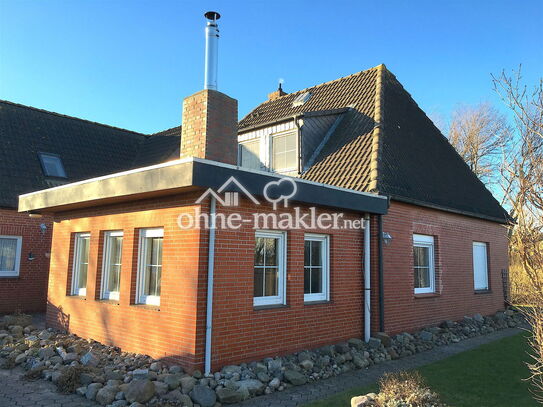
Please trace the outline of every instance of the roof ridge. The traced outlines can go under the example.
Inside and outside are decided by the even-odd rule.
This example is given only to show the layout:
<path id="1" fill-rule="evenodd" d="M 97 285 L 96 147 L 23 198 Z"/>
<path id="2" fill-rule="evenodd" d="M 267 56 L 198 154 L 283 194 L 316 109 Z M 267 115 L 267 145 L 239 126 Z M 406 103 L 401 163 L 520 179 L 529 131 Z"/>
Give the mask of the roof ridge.
<path id="1" fill-rule="evenodd" d="M 33 110 L 39 112 L 57 116 L 70 119 L 84 122 L 106 127 L 114 129 L 119 130 L 141 136 L 147 136 L 146 134 L 106 124 L 76 117 L 63 114 L 43 109 L 37 108 L 33 106 L 26 105 L 9 101 L 8 100 L 0 99 L 0 103 L 4 103 L 15 106 Z"/>
<path id="2" fill-rule="evenodd" d="M 178 126 L 174 126 L 170 128 L 165 129 L 157 132 L 148 134 L 143 134 L 148 137 L 158 135 L 161 133 L 167 132 L 174 129 L 180 128 L 183 126 L 179 125 Z"/>
<path id="3" fill-rule="evenodd" d="M 268 99 L 258 105 L 244 116 L 244 117 L 239 120 L 240 122 L 248 117 L 257 109 L 261 106 L 265 104 L 279 100 L 288 96 L 291 96 L 299 93 L 308 91 L 312 89 L 331 84 L 338 81 L 356 76 L 357 75 L 361 75 L 362 73 L 366 73 L 373 70 L 378 69 L 382 66 L 384 67 L 384 64 L 380 64 L 380 65 L 356 72 L 346 76 L 341 77 L 325 82 L 295 91 L 276 98 L 272 100 Z"/>
<path id="4" fill-rule="evenodd" d="M 382 138 L 384 118 L 384 75 L 387 70 L 384 64 L 377 65 L 377 74 L 375 86 L 374 113 L 374 119 L 375 125 L 372 134 L 370 165 L 370 175 L 369 192 L 378 192 L 379 169 L 379 165 L 381 158 Z"/>

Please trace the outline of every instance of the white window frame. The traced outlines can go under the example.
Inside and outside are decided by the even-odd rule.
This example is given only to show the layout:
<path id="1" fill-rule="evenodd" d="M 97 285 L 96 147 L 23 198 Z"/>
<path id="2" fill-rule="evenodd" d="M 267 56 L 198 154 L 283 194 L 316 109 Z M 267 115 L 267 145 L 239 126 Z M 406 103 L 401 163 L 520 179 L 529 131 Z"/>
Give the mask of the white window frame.
<path id="1" fill-rule="evenodd" d="M 271 238 L 278 239 L 278 251 L 279 249 L 278 258 L 278 296 L 273 296 L 253 297 L 253 303 L 254 307 L 272 305 L 286 305 L 286 278 L 287 244 L 287 237 L 285 232 L 273 231 L 256 231 L 255 236 L 255 246 L 256 244 L 256 238 L 260 237 L 265 238 Z M 254 269 L 255 267 L 253 263 L 253 284 L 254 282 Z M 253 257 L 254 259 L 254 252 Z"/>
<path id="2" fill-rule="evenodd" d="M 424 247 L 429 249 L 429 271 L 430 287 L 414 288 L 414 293 L 418 294 L 435 293 L 435 282 L 436 278 L 435 273 L 435 254 L 434 237 L 429 235 L 413 234 L 413 247 Z M 413 274 L 415 271 L 415 266 L 413 262 Z"/>
<path id="3" fill-rule="evenodd" d="M 87 292 L 88 273 L 89 269 L 88 268 L 90 257 L 90 233 L 84 232 L 82 233 L 76 233 L 74 236 L 74 255 L 72 273 L 71 291 L 71 295 L 78 296 L 86 296 Z M 84 288 L 76 287 L 76 282 L 79 281 L 80 269 L 80 263 L 81 249 L 80 240 L 84 238 L 89 238 L 89 250 L 87 262 L 87 280 Z"/>
<path id="4" fill-rule="evenodd" d="M 0 270 L 0 277 L 15 277 L 19 276 L 20 270 L 20 266 L 22 246 L 22 236 L 0 235 L 0 239 L 4 238 L 5 239 L 14 239 L 17 241 L 16 248 L 15 261 L 15 265 L 14 270 Z"/>
<path id="5" fill-rule="evenodd" d="M 110 238 L 117 237 L 123 237 L 123 242 L 121 246 L 121 263 L 120 265 L 122 270 L 122 252 L 124 244 L 124 231 L 108 231 L 104 233 L 104 246 L 102 266 L 101 291 L 101 299 L 110 300 L 114 300 L 118 301 L 120 297 L 120 291 L 109 291 L 109 280 L 111 253 L 111 247 Z M 119 281 L 121 276 L 119 274 Z"/>
<path id="6" fill-rule="evenodd" d="M 269 167 L 271 171 L 279 173 L 285 173 L 299 170 L 298 169 L 299 161 L 299 135 L 295 129 L 292 129 L 278 133 L 272 134 L 271 133 L 269 141 Z M 294 136 L 295 140 L 295 154 L 296 162 L 294 167 L 278 169 L 275 168 L 273 149 L 274 141 L 278 137 Z"/>
<path id="7" fill-rule="evenodd" d="M 473 268 L 474 286 L 475 291 L 485 291 L 489 290 L 489 279 L 488 256 L 488 244 L 484 242 L 480 242 L 474 241 L 472 245 Z M 484 247 L 484 270 L 481 272 L 484 272 L 484 278 L 485 282 L 484 286 L 477 286 L 477 275 L 476 252 L 476 247 Z"/>
<path id="8" fill-rule="evenodd" d="M 147 242 L 146 238 L 161 237 L 164 239 L 164 228 L 148 228 L 146 229 L 140 229 L 139 234 L 138 259 L 137 280 L 137 304 L 142 304 L 158 306 L 160 305 L 160 296 L 144 295 L 145 274 L 146 272 L 145 255 L 147 248 Z M 164 247 L 164 240 L 163 242 L 163 249 Z M 163 258 L 162 260 L 162 266 L 163 264 Z"/>
<path id="9" fill-rule="evenodd" d="M 316 241 L 322 243 L 321 257 L 322 281 L 322 293 L 318 293 L 304 294 L 304 302 L 327 301 L 329 300 L 329 280 L 330 276 L 329 269 L 330 247 L 328 235 L 318 234 L 305 234 L 304 239 L 304 252 L 305 250 L 305 241 Z M 304 279 L 305 277 L 305 260 L 304 258 Z"/>
<path id="10" fill-rule="evenodd" d="M 261 146 L 262 142 L 260 137 L 256 138 L 255 138 L 238 143 L 238 166 L 242 167 L 242 168 L 258 170 L 262 170 L 264 167 L 263 161 L 261 155 Z M 257 143 L 258 145 L 258 153 L 259 167 L 257 168 L 244 167 L 242 161 L 243 156 L 242 151 L 242 147 L 246 145 L 252 143 Z"/>

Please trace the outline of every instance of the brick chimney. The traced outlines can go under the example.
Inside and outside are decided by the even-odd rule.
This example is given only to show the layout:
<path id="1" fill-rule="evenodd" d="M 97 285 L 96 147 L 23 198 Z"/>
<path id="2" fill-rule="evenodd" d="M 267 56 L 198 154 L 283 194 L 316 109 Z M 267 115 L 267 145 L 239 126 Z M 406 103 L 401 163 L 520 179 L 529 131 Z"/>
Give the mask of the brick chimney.
<path id="1" fill-rule="evenodd" d="M 184 99 L 183 103 L 182 126 L 180 157 L 196 157 L 236 165 L 238 148 L 237 137 L 237 126 L 238 104 L 236 100 L 222 93 L 217 90 L 218 64 L 218 47 L 219 31 L 217 21 L 220 17 L 219 13 L 210 10 L 203 15 L 208 19 L 205 30 L 206 43 L 205 52 L 205 68 L 204 89 Z"/>
<path id="2" fill-rule="evenodd" d="M 204 89 L 184 99 L 183 106 L 181 148 L 180 153 L 181 158 L 190 157 L 204 158 L 229 164 L 236 165 L 238 147 L 237 138 L 238 118 L 238 101 L 216 90 Z"/>
<path id="3" fill-rule="evenodd" d="M 269 94 L 268 95 L 268 100 L 271 101 L 275 100 L 280 97 L 286 95 L 287 95 L 287 93 L 283 91 L 281 82 L 280 84 L 279 82 L 279 86 L 277 90 Z"/>

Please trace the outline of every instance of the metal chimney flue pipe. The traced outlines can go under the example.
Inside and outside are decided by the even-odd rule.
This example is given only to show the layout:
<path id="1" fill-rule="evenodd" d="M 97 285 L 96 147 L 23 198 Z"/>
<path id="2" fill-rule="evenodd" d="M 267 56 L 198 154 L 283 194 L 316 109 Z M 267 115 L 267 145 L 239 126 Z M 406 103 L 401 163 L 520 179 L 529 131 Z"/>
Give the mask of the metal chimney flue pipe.
<path id="1" fill-rule="evenodd" d="M 204 14 L 206 19 L 208 19 L 205 30 L 206 43 L 205 54 L 205 78 L 204 89 L 217 90 L 218 62 L 218 51 L 219 31 L 217 21 L 220 17 L 219 13 L 213 11 L 209 11 Z"/>

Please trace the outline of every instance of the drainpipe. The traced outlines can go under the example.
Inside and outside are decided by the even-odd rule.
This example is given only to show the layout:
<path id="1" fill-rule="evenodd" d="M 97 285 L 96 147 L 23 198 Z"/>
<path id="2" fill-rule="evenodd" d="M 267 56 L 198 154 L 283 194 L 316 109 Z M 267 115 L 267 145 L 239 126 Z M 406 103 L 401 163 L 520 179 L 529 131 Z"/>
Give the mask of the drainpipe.
<path id="1" fill-rule="evenodd" d="M 379 328 L 380 332 L 384 332 L 384 283 L 383 260 L 383 226 L 382 215 L 378 215 L 378 263 L 379 285 Z"/>
<path id="2" fill-rule="evenodd" d="M 370 230 L 370 219 L 369 215 L 365 215 L 364 240 L 364 338 L 367 343 L 371 336 L 371 280 L 370 275 L 371 271 L 370 254 L 371 239 Z"/>
<path id="3" fill-rule="evenodd" d="M 215 197 L 211 196 L 210 207 L 210 226 L 208 248 L 208 267 L 207 290 L 206 328 L 205 349 L 205 374 L 211 373 L 211 357 L 212 335 L 213 319 L 212 321 L 213 305 L 214 266 L 215 242 L 215 235 L 216 227 L 215 223 L 216 205 L 216 201 Z"/>

